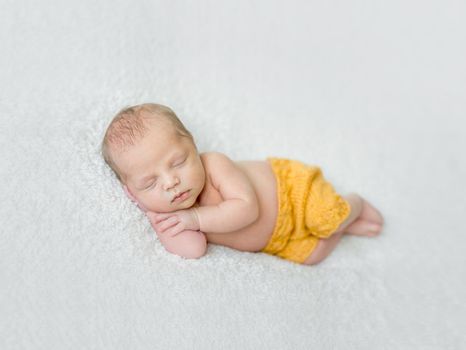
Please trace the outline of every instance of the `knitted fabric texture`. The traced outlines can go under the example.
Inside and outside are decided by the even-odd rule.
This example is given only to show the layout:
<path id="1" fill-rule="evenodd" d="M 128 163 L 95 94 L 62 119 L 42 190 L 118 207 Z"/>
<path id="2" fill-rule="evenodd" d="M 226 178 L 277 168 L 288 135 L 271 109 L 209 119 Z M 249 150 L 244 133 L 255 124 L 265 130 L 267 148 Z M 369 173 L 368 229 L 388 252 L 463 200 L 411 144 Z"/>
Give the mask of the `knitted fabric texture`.
<path id="1" fill-rule="evenodd" d="M 271 166 L 277 182 L 278 205 L 279 205 L 276 223 L 273 234 L 267 245 L 262 251 L 266 253 L 299 263 L 303 263 L 316 247 L 320 238 L 328 238 L 350 214 L 350 205 L 340 195 L 336 193 L 332 185 L 324 179 L 321 169 L 316 166 L 311 166 L 295 160 L 268 157 L 267 160 Z"/>

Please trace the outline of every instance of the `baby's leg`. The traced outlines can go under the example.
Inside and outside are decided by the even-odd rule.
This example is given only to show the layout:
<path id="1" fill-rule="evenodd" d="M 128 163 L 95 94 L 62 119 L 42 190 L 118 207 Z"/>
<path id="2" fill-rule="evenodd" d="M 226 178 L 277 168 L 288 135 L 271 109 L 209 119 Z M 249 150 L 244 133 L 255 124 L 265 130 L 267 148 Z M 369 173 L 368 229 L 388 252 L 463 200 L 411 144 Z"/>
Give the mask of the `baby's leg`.
<path id="1" fill-rule="evenodd" d="M 356 235 L 373 237 L 377 235 L 381 232 L 384 220 L 382 216 L 378 210 L 374 207 L 365 199 L 355 194 L 347 196 L 359 197 L 361 204 L 361 210 L 359 216 L 353 221 L 342 229 L 340 228 L 337 230 L 346 233 Z"/>
<path id="2" fill-rule="evenodd" d="M 347 219 L 341 223 L 337 230 L 328 238 L 324 239 L 320 239 L 316 247 L 307 259 L 302 263 L 308 265 L 312 265 L 317 264 L 326 258 L 333 250 L 336 246 L 340 240 L 344 230 L 356 220 L 357 220 L 361 213 L 363 205 L 361 197 L 355 194 L 351 194 L 343 197 L 349 204 L 351 208 L 350 214 Z"/>
<path id="3" fill-rule="evenodd" d="M 380 233 L 383 223 L 383 218 L 379 212 L 363 198 L 356 194 L 350 194 L 343 197 L 347 200 L 351 207 L 351 211 L 349 216 L 329 238 L 325 239 L 319 239 L 317 246 L 308 258 L 302 264 L 311 265 L 317 264 L 326 258 L 331 253 L 338 243 L 344 233 L 369 236 L 374 236 Z"/>
<path id="4" fill-rule="evenodd" d="M 302 264 L 309 265 L 314 265 L 319 263 L 327 257 L 334 249 L 340 240 L 343 234 L 342 232 L 336 232 L 326 239 L 319 239 L 316 247 L 307 259 Z"/>

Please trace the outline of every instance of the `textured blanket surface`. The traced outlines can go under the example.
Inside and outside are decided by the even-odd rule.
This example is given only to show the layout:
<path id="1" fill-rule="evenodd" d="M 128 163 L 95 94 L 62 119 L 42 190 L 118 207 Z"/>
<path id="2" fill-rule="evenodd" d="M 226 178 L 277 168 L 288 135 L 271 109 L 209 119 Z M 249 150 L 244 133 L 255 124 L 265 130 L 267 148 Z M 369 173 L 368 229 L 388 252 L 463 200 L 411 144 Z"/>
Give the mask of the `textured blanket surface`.
<path id="1" fill-rule="evenodd" d="M 352 1 L 348 2 L 212 1 L 71 1 L 2 1 L 0 16 L 0 201 L 0 349 L 466 349 L 466 308 L 465 151 L 466 79 L 466 5 L 458 1 Z M 377 239 L 345 236 L 331 256 L 318 266 L 303 266 L 260 253 L 247 253 L 211 244 L 205 257 L 189 261 L 165 252 L 143 215 L 126 197 L 100 155 L 100 141 L 109 120 L 121 107 L 144 102 L 158 102 L 171 106 L 192 132 L 201 151 L 222 151 L 235 160 L 264 159 L 268 156 L 286 157 L 321 166 L 325 175 L 340 193 L 358 192 L 384 213 L 387 227 Z"/>

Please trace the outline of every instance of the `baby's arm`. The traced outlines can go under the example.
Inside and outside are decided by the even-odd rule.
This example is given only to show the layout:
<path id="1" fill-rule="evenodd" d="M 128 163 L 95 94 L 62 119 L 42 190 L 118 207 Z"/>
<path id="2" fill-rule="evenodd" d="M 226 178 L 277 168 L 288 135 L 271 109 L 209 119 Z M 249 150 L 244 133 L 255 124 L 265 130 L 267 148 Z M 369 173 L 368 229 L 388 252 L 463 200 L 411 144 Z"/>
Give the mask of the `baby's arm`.
<path id="1" fill-rule="evenodd" d="M 160 241 L 167 251 L 185 258 L 192 259 L 200 258 L 206 253 L 207 247 L 207 239 L 203 232 L 192 229 L 182 229 L 174 235 L 166 234 L 164 230 L 164 226 L 169 227 L 166 223 L 169 219 L 163 220 L 159 220 L 159 214 L 151 212 L 147 212 L 146 215 L 149 220 L 151 225 L 158 237 Z"/>
<path id="2" fill-rule="evenodd" d="M 160 234 L 156 231 L 155 231 L 161 243 L 167 251 L 173 254 L 178 255 L 185 258 L 192 259 L 196 259 L 201 257 L 206 254 L 207 248 L 207 241 L 206 237 L 202 232 L 190 230 L 184 230 L 173 237 L 168 235 Z"/>
<path id="3" fill-rule="evenodd" d="M 151 225 L 165 249 L 169 252 L 189 259 L 196 259 L 201 257 L 206 253 L 207 247 L 207 240 L 204 234 L 198 231 L 187 229 L 181 231 L 176 236 L 162 235 L 158 229 L 158 224 L 154 213 L 149 212 L 148 209 L 133 196 L 126 186 L 123 186 L 124 191 L 131 201 L 135 202 L 138 206 L 146 215 Z"/>
<path id="4" fill-rule="evenodd" d="M 211 169 L 210 174 L 212 184 L 220 193 L 224 201 L 214 206 L 205 206 L 194 208 L 199 220 L 200 231 L 211 233 L 226 233 L 238 230 L 256 221 L 259 215 L 259 206 L 257 197 L 253 187 L 249 179 L 235 164 L 232 160 L 222 153 L 212 152 L 206 160 L 209 163 L 207 167 Z"/>
<path id="5" fill-rule="evenodd" d="M 259 215 L 259 203 L 254 189 L 249 179 L 237 165 L 224 154 L 213 152 L 203 159 L 205 168 L 210 170 L 210 181 L 215 188 L 219 191 L 224 201 L 216 205 L 196 207 L 174 211 L 169 213 L 147 213 L 156 232 L 160 232 L 162 235 L 175 236 L 184 230 L 198 230 L 207 233 L 227 233 L 236 231 L 247 226 L 257 220 Z"/>

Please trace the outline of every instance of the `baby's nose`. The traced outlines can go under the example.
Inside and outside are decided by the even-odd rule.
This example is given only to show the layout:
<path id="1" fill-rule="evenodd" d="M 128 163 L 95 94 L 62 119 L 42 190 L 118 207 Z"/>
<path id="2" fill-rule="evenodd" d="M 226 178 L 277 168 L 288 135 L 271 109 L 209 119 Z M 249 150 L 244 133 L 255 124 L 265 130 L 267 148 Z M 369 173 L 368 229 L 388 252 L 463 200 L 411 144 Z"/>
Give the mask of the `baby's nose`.
<path id="1" fill-rule="evenodd" d="M 168 190 L 179 184 L 180 181 L 179 180 L 177 177 L 170 177 L 172 178 L 168 178 L 165 183 L 165 190 Z"/>

